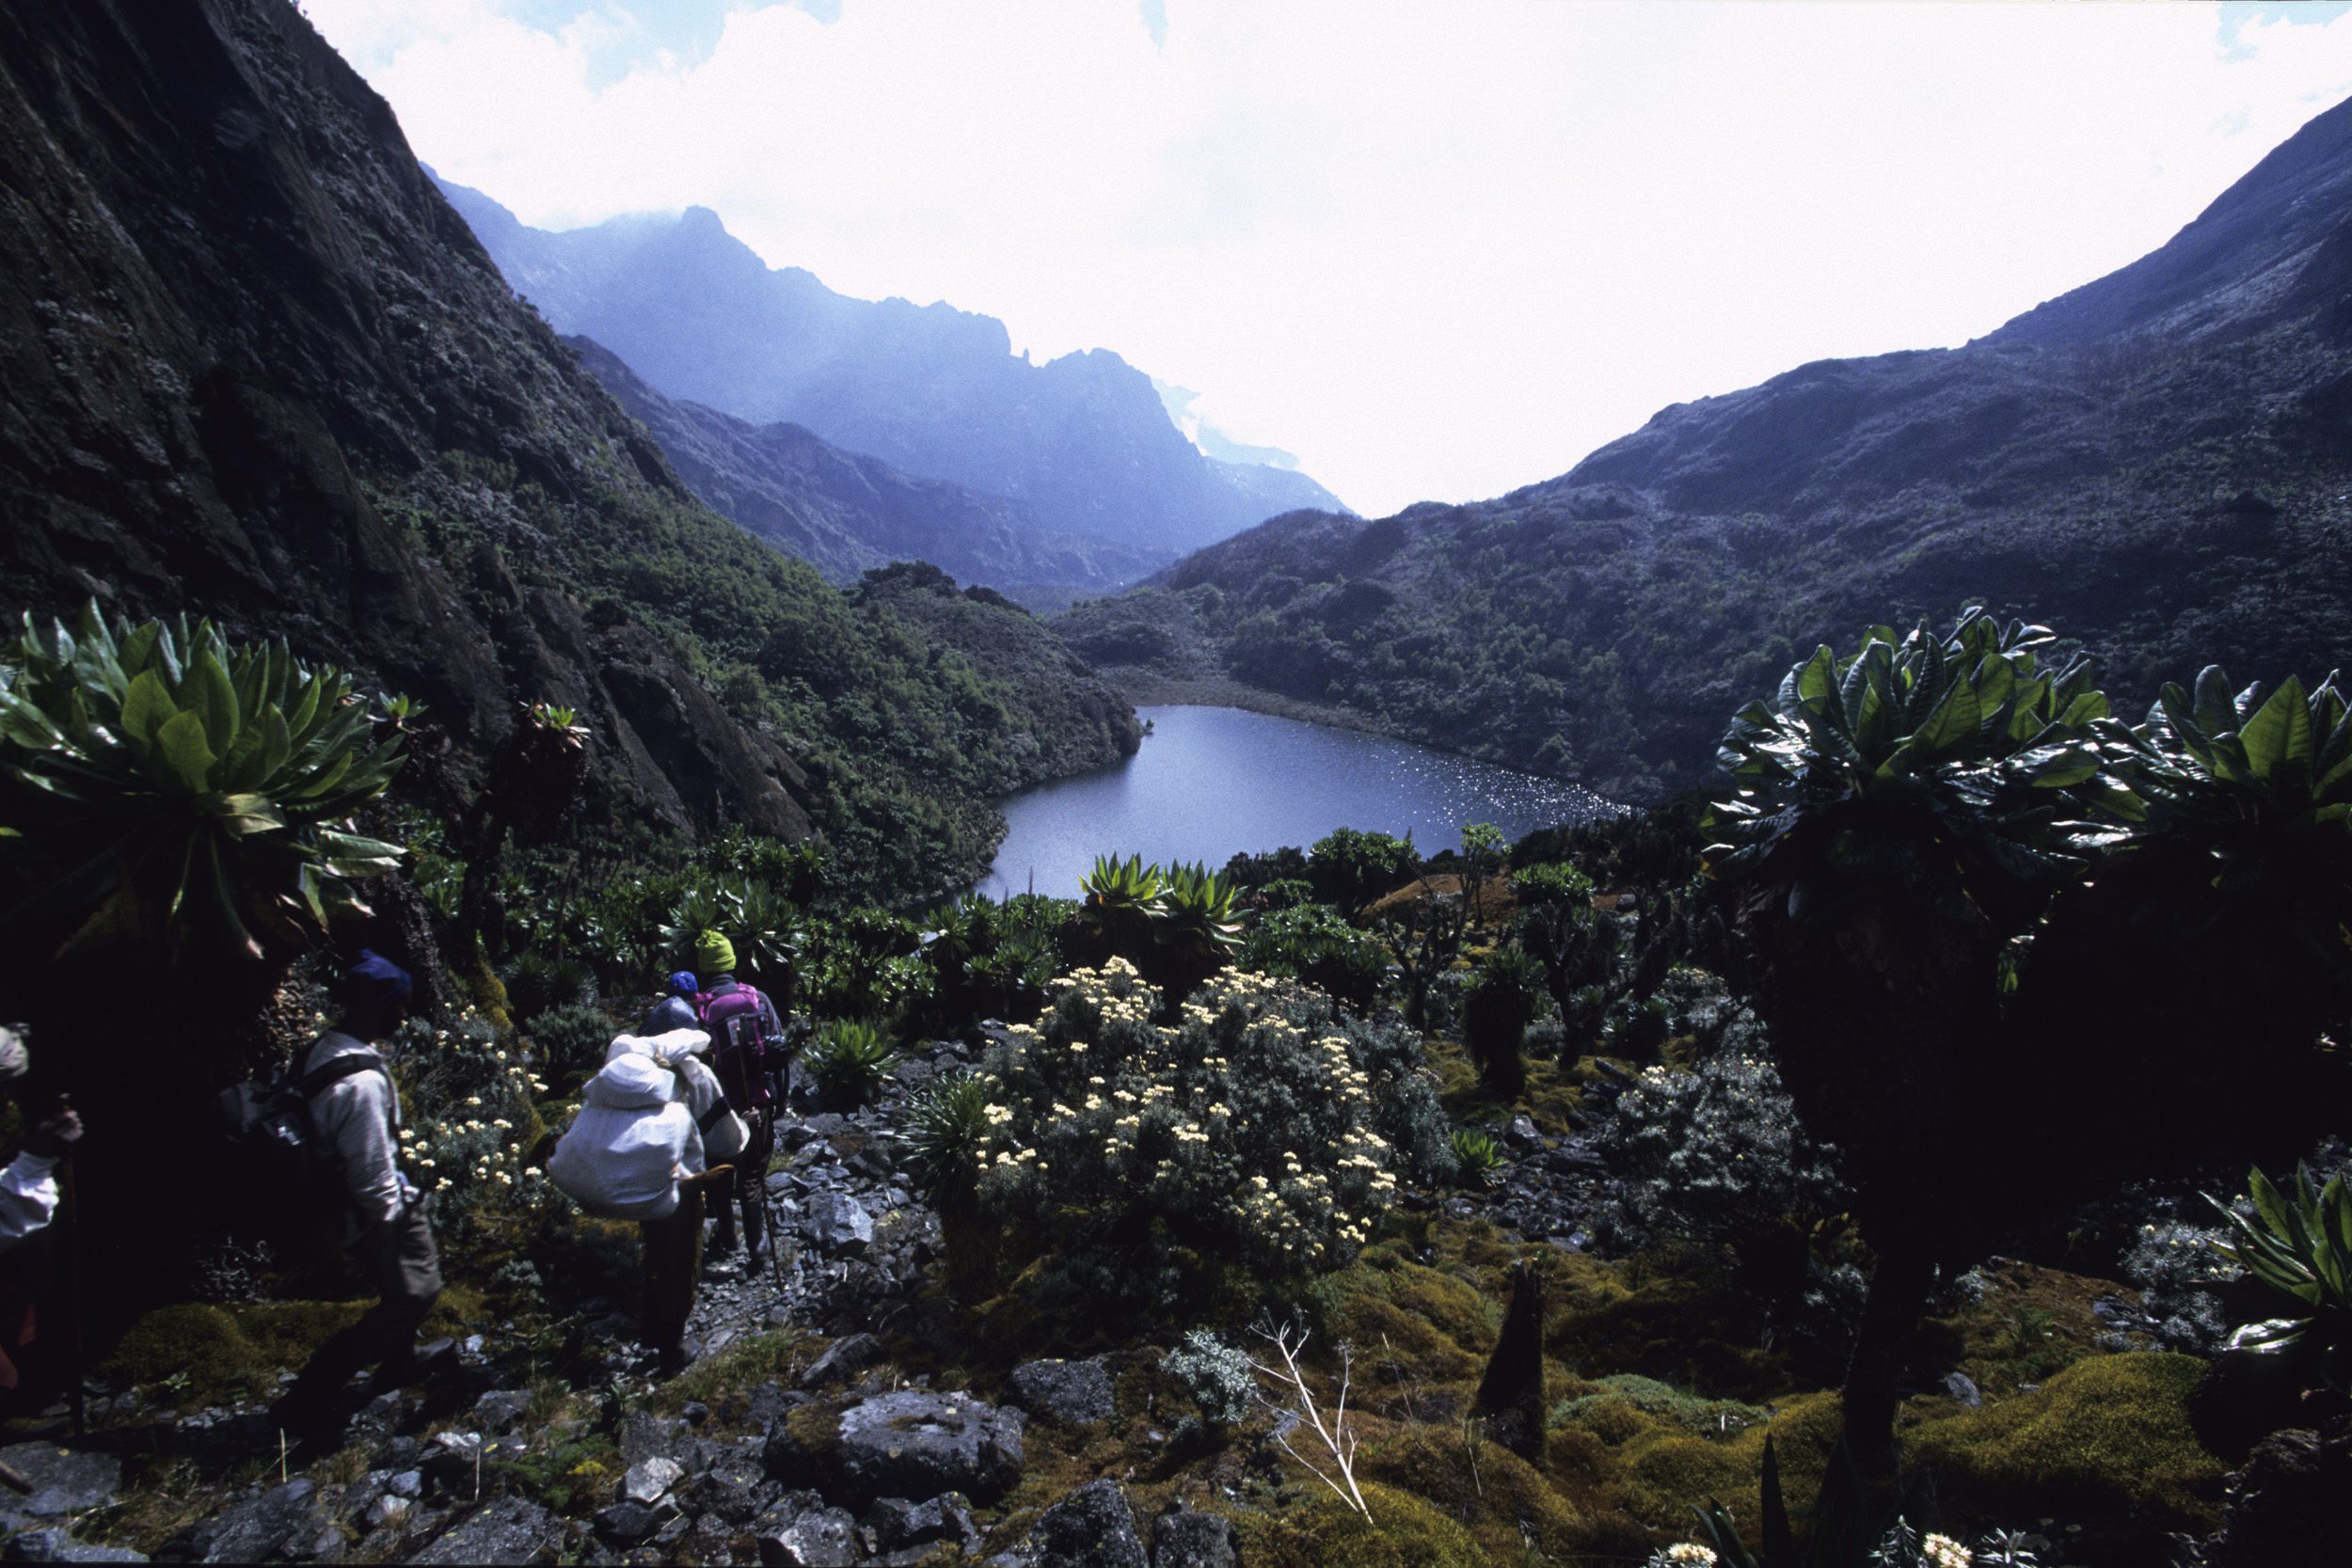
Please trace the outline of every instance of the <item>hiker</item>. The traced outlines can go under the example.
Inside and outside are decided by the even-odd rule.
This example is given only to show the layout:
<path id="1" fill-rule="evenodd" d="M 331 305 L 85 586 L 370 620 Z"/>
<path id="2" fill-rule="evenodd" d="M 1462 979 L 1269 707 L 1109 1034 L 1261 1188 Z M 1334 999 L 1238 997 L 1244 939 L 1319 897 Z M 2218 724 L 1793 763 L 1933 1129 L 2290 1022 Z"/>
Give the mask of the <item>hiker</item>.
<path id="1" fill-rule="evenodd" d="M 19 1155 L 0 1173 L 0 1250 L 7 1250 L 50 1224 L 60 1199 L 55 1170 L 84 1133 L 77 1112 L 62 1106 L 35 1122 Z M 19 1028 L 0 1025 L 0 1083 L 12 1091 L 29 1071 L 29 1050 Z"/>
<path id="2" fill-rule="evenodd" d="M 684 1338 L 700 1271 L 706 1188 L 729 1168 L 721 1163 L 740 1153 L 747 1134 L 710 1068 L 698 1058 L 710 1042 L 683 998 L 668 997 L 656 1004 L 634 1035 L 622 1034 L 610 1044 L 604 1068 L 583 1087 L 580 1110 L 548 1163 L 549 1180 L 591 1213 L 640 1223 L 644 1276 L 640 1331 L 664 1379 L 676 1375 L 691 1359 Z"/>
<path id="3" fill-rule="evenodd" d="M 322 1452 L 341 1435 L 345 1388 L 354 1373 L 374 1366 L 376 1389 L 406 1385 L 453 1360 L 453 1349 L 445 1343 L 421 1357 L 414 1338 L 443 1287 L 437 1248 L 422 1196 L 398 1167 L 399 1094 L 376 1050 L 405 1017 L 412 981 L 406 971 L 371 950 L 362 949 L 334 993 L 342 1010 L 338 1025 L 320 1034 L 296 1062 L 296 1072 L 308 1079 L 341 1063 L 347 1069 L 310 1095 L 311 1120 L 339 1163 L 344 1190 L 343 1218 L 328 1241 L 358 1261 L 380 1298 L 357 1323 L 319 1347 L 276 1410 L 279 1427 Z"/>
<path id="4" fill-rule="evenodd" d="M 778 1008 L 762 991 L 733 977 L 736 957 L 731 942 L 719 930 L 706 929 L 696 941 L 695 957 L 707 988 L 696 999 L 697 1016 L 711 1037 L 714 1068 L 729 1100 L 745 1121 L 750 1138 L 729 1179 L 713 1185 L 716 1209 L 711 1247 L 723 1262 L 737 1250 L 735 1211 L 741 1209 L 744 1259 L 755 1270 L 769 1261 L 765 1178 L 774 1150 L 776 1117 L 781 1114 L 789 1078 L 787 1038 Z"/>
<path id="5" fill-rule="evenodd" d="M 63 1104 L 33 1122 L 21 1151 L 0 1174 L 0 1253 L 8 1253 L 50 1226 L 59 1208 L 60 1189 L 56 1171 L 84 1132 L 77 1114 Z M 15 1397 L 24 1386 L 26 1352 L 37 1342 L 40 1316 L 39 1298 L 48 1294 L 44 1282 L 52 1261 L 38 1245 L 6 1260 L 6 1274 L 0 1276 L 0 1397 Z M 12 1094 L 19 1090 L 30 1069 L 28 1049 L 20 1028 L 0 1026 L 0 1085 Z"/>

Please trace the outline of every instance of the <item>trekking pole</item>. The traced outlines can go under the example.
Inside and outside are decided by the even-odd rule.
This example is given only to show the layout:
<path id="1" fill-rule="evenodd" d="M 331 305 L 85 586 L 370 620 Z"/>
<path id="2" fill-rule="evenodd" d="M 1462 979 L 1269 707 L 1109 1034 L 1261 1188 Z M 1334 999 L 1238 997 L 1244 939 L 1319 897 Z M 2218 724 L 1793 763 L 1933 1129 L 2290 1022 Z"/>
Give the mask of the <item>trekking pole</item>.
<path id="1" fill-rule="evenodd" d="M 72 1432 L 77 1439 L 86 1436 L 87 1428 L 84 1372 L 83 1260 L 79 1231 L 79 1206 L 74 1161 L 70 1150 L 59 1162 L 60 1204 L 63 1224 L 65 1311 L 69 1380 L 68 1394 Z"/>

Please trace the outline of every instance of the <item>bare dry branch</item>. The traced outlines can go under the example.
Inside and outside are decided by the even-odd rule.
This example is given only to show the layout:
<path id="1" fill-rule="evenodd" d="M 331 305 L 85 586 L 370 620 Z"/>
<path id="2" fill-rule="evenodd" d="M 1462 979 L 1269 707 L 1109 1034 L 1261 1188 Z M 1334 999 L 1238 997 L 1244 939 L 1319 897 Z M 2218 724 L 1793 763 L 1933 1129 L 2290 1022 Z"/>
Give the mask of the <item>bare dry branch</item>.
<path id="1" fill-rule="evenodd" d="M 1297 1361 L 1310 1338 L 1308 1332 L 1286 1323 L 1271 1330 L 1258 1329 L 1257 1337 L 1273 1345 L 1281 1362 L 1280 1369 L 1251 1359 L 1252 1369 L 1295 1399 L 1306 1423 L 1313 1429 L 1340 1479 L 1336 1480 L 1293 1446 L 1288 1433 L 1278 1433 L 1278 1441 L 1284 1451 L 1330 1489 L 1344 1503 L 1371 1524 L 1371 1514 L 1352 1474 L 1359 1439 L 1347 1424 L 1345 1403 L 1352 1382 L 1352 1350 L 1342 1345 L 1342 1382 L 1327 1425 Z M 1280 1402 L 1268 1398 L 1266 1404 L 1280 1409 Z M 1294 1332 L 1297 1337 L 1295 1346 L 1290 1340 Z"/>

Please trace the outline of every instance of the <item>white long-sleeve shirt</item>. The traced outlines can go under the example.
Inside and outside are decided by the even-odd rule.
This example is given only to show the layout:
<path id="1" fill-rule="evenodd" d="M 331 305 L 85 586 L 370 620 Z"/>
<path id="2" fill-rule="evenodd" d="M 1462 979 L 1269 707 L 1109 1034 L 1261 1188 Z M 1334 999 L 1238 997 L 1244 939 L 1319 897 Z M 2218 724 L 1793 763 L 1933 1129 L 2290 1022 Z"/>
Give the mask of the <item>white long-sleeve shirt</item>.
<path id="1" fill-rule="evenodd" d="M 354 1213 L 336 1240 L 346 1246 L 370 1226 L 397 1219 L 417 1198 L 417 1192 L 398 1168 L 397 1137 L 401 1112 L 397 1089 L 385 1070 L 362 1070 L 342 1078 L 322 1089 L 311 1101 L 313 1121 L 341 1156 Z M 339 1056 L 376 1049 L 339 1030 L 324 1032 L 306 1053 L 301 1069 L 306 1075 Z"/>
<path id="2" fill-rule="evenodd" d="M 0 1174 L 0 1251 L 9 1247 L 52 1222 L 59 1201 L 59 1188 L 54 1173 L 57 1160 L 27 1151 L 20 1153 Z"/>

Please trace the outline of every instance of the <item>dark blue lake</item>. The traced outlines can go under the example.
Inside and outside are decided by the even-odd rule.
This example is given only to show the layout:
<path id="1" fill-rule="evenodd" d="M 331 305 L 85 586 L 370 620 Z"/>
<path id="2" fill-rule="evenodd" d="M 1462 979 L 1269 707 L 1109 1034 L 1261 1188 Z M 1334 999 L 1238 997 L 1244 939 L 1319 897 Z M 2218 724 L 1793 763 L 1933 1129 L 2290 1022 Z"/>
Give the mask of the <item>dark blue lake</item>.
<path id="1" fill-rule="evenodd" d="M 1203 862 L 1216 870 L 1236 853 L 1308 846 L 1339 826 L 1412 836 L 1425 853 L 1456 847 L 1465 822 L 1492 822 L 1513 839 L 1540 827 L 1585 820 L 1613 809 L 1588 790 L 1405 742 L 1227 707 L 1182 705 L 1137 708 L 1153 726 L 1135 757 L 1113 767 L 1023 791 L 1001 801 L 1010 830 L 980 890 L 993 896 L 1028 891 L 1073 897 L 1097 854 L 1141 854 L 1147 862 Z"/>

